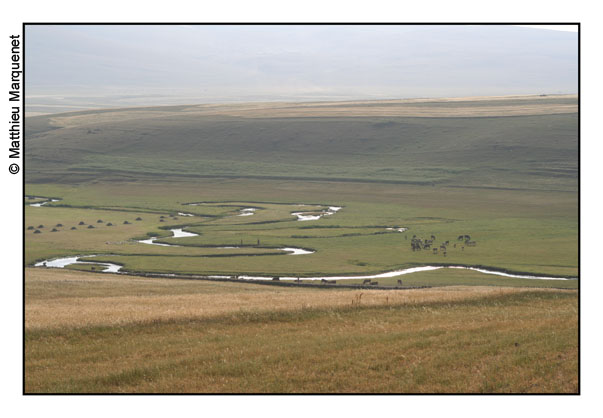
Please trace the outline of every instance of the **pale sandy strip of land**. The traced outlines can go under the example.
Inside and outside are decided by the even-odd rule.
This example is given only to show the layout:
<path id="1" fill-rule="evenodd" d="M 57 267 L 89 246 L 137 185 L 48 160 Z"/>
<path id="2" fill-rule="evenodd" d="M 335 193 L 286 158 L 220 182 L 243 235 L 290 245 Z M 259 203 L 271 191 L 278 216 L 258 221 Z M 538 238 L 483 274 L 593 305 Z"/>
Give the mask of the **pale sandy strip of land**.
<path id="1" fill-rule="evenodd" d="M 58 127 L 75 127 L 85 125 L 154 118 L 193 116 L 220 116 L 254 118 L 334 117 L 488 117 L 576 113 L 578 109 L 577 95 L 557 95 L 555 96 L 498 96 L 430 99 L 412 99 L 365 101 L 319 102 L 296 103 L 272 102 L 268 103 L 206 104 L 174 108 L 168 106 L 163 109 L 156 107 L 149 108 L 105 110 L 99 113 L 56 115 L 50 118 L 51 123 Z"/>
<path id="2" fill-rule="evenodd" d="M 299 288 L 289 288 L 243 283 L 156 279 L 109 274 L 100 274 L 63 270 L 27 268 L 26 281 L 25 325 L 27 329 L 76 328 L 90 326 L 111 326 L 161 320 L 200 319 L 245 312 L 285 311 L 316 308 L 345 307 L 359 302 L 362 306 L 412 304 L 435 302 L 450 302 L 475 299 L 491 295 L 499 295 L 535 290 L 512 288 L 484 287 L 453 287 L 394 291 L 372 290 L 330 290 Z"/>
<path id="3" fill-rule="evenodd" d="M 577 112 L 577 106 L 570 104 L 549 104 L 543 105 L 531 104 L 527 105 L 496 106 L 462 107 L 456 108 L 448 106 L 444 107 L 433 105 L 428 108 L 412 106 L 402 106 L 398 107 L 374 105 L 370 107 L 354 106 L 338 106 L 326 107 L 318 106 L 314 107 L 292 108 L 253 109 L 226 110 L 216 111 L 213 115 L 221 115 L 237 117 L 260 118 L 268 117 L 277 118 L 316 117 L 482 117 L 538 115 L 573 113 Z"/>

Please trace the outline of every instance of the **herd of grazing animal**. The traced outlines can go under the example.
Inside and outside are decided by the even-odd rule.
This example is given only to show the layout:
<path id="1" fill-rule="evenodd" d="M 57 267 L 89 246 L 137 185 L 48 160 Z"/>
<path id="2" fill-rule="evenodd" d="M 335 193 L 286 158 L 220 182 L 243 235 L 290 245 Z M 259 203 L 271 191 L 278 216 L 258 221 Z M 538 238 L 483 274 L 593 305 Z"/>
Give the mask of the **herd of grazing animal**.
<path id="1" fill-rule="evenodd" d="M 464 241 L 464 244 L 467 246 L 472 247 L 476 246 L 476 242 L 475 241 L 471 241 L 471 239 L 470 235 L 459 235 L 457 239 L 459 241 Z"/>
<path id="2" fill-rule="evenodd" d="M 435 246 L 434 242 L 436 238 L 435 235 L 431 235 L 429 239 L 425 239 L 419 238 L 414 234 L 411 240 L 411 247 L 412 251 L 418 251 L 432 249 L 432 254 L 436 255 L 439 254 L 446 256 L 448 247 L 450 244 L 449 240 L 442 242 L 439 247 Z M 465 246 L 472 247 L 476 246 L 476 241 L 471 241 L 470 235 L 463 234 L 458 236 L 457 241 L 463 241 L 464 245 L 460 249 L 464 251 Z M 456 243 L 453 243 L 453 247 L 457 248 Z"/>

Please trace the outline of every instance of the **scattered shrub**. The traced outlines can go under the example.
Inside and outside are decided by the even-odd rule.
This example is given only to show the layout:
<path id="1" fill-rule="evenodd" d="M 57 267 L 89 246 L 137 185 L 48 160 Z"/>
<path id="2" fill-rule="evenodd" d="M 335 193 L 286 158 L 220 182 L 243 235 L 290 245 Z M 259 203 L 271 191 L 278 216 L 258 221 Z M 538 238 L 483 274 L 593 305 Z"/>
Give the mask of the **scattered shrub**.
<path id="1" fill-rule="evenodd" d="M 36 229 L 34 232 L 34 234 L 40 234 L 41 232 L 41 231 Z"/>
<path id="2" fill-rule="evenodd" d="M 91 229 L 96 228 L 92 225 L 90 225 L 89 224 L 88 229 Z"/>

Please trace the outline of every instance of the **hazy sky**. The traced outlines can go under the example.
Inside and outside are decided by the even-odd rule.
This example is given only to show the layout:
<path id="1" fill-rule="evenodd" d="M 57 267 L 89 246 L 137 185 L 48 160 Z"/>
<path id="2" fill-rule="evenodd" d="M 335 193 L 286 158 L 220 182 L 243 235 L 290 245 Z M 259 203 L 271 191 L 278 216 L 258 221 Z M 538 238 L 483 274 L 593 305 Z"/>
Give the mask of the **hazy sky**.
<path id="1" fill-rule="evenodd" d="M 438 97 L 481 95 L 577 93 L 577 33 L 573 32 L 512 26 L 403 26 L 320 26 L 224 26 L 216 25 L 194 26 L 67 26 L 26 26 L 26 77 L 27 109 L 32 112 L 62 111 L 92 107 L 267 100 L 318 100 Z"/>

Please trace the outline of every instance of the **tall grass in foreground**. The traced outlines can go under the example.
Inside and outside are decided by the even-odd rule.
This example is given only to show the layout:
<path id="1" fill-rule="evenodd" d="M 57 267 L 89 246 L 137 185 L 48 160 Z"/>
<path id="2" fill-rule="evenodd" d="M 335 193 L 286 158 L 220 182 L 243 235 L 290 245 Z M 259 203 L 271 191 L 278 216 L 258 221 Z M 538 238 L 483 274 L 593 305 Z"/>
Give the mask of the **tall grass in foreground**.
<path id="1" fill-rule="evenodd" d="M 336 392 L 394 392 L 398 393 L 455 392 L 576 393 L 578 389 L 578 332 L 577 297 L 574 291 L 533 291 L 486 296 L 480 299 L 399 305 L 365 306 L 350 293 L 350 306 L 341 307 L 260 312 L 248 311 L 201 319 L 156 321 L 118 326 L 94 326 L 76 329 L 44 329 L 25 332 L 25 392 L 44 392 Z"/>

